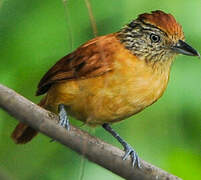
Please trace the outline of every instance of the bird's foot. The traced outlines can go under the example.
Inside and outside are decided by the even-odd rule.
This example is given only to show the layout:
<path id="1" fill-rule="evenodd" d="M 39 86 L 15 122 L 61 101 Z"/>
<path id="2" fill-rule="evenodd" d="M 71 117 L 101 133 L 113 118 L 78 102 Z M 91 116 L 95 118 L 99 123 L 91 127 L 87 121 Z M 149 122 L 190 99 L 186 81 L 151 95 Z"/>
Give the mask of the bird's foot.
<path id="1" fill-rule="evenodd" d="M 59 125 L 60 125 L 69 131 L 70 130 L 70 126 L 69 119 L 67 113 L 63 104 L 60 104 L 59 107 Z"/>
<path id="2" fill-rule="evenodd" d="M 67 113 L 65 109 L 65 106 L 62 104 L 61 103 L 58 107 L 59 115 L 59 125 L 63 127 L 68 131 L 70 130 L 70 126 L 69 119 Z M 50 141 L 50 142 L 54 142 L 56 140 L 53 139 L 51 140 Z"/>
<path id="3" fill-rule="evenodd" d="M 107 131 L 116 139 L 122 144 L 124 148 L 125 154 L 123 157 L 123 160 L 126 160 L 128 157 L 130 155 L 132 163 L 133 168 L 135 165 L 139 168 L 141 168 L 140 161 L 136 152 L 126 141 L 119 136 L 119 134 L 114 131 L 108 123 L 105 123 L 101 126 Z"/>
<path id="4" fill-rule="evenodd" d="M 138 156 L 135 150 L 128 144 L 127 143 L 124 147 L 125 155 L 123 156 L 123 160 L 126 160 L 128 157 L 130 155 L 132 163 L 133 168 L 135 165 L 139 168 L 141 168 L 140 161 Z"/>
<path id="5" fill-rule="evenodd" d="M 63 127 L 67 130 L 69 131 L 70 129 L 70 125 L 68 117 L 63 117 L 59 116 L 59 125 Z"/>

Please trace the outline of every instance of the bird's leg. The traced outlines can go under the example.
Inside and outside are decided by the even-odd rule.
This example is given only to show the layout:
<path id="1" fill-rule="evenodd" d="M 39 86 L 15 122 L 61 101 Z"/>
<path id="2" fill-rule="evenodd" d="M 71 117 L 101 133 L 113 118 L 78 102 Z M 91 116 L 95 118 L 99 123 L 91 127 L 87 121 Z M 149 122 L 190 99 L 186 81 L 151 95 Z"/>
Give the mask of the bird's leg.
<path id="1" fill-rule="evenodd" d="M 137 154 L 135 150 L 124 140 L 119 136 L 119 134 L 114 131 L 109 124 L 105 123 L 101 126 L 107 131 L 122 144 L 124 148 L 125 154 L 123 157 L 123 160 L 126 160 L 129 155 L 131 156 L 132 163 L 133 167 L 136 163 L 137 167 L 141 168 L 140 167 L 140 162 Z"/>
<path id="2" fill-rule="evenodd" d="M 59 104 L 58 108 L 59 116 L 59 125 L 60 125 L 65 128 L 65 129 L 70 130 L 69 118 L 68 117 L 64 104 Z"/>

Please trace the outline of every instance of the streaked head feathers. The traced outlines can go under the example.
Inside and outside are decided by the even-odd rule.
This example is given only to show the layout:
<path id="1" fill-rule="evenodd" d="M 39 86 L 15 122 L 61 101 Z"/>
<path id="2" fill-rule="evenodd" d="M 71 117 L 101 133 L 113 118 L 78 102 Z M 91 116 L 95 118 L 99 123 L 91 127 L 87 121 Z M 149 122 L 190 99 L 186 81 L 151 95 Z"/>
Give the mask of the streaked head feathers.
<path id="1" fill-rule="evenodd" d="M 158 10 L 154 11 L 151 12 L 153 13 L 145 13 L 138 16 L 138 20 L 140 20 L 144 22 L 155 26 L 159 28 L 166 33 L 171 36 L 176 36 L 180 39 L 184 39 L 184 36 L 181 25 L 179 24 L 171 14 L 168 14 L 162 11 Z"/>

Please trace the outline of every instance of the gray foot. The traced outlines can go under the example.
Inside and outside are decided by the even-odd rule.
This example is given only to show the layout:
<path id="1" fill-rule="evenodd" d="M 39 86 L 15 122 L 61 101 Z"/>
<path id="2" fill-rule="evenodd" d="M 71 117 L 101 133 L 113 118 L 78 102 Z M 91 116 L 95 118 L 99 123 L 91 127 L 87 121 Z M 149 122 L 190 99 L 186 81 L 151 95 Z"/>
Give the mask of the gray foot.
<path id="1" fill-rule="evenodd" d="M 59 114 L 59 124 L 63 127 L 68 130 L 70 130 L 69 118 L 68 117 L 67 113 L 65 109 L 65 106 L 63 104 L 59 104 L 58 108 Z"/>
<path id="2" fill-rule="evenodd" d="M 115 138 L 121 143 L 124 148 L 125 154 L 123 157 L 123 160 L 126 160 L 128 157 L 129 155 L 131 158 L 133 168 L 135 165 L 139 168 L 141 167 L 140 162 L 140 161 L 136 152 L 128 143 L 119 136 L 119 134 L 114 131 L 109 124 L 106 123 L 101 126 L 107 131 Z"/>

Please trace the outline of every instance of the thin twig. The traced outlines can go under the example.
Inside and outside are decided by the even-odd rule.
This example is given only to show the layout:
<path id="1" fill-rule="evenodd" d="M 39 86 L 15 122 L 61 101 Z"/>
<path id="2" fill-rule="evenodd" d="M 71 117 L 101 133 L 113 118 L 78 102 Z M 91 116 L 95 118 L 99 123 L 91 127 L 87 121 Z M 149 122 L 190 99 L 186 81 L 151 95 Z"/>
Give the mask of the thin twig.
<path id="1" fill-rule="evenodd" d="M 67 5 L 68 5 L 69 1 L 67 0 L 62 0 L 62 4 L 63 2 L 66 18 L 66 19 L 68 27 L 67 29 L 69 34 L 68 35 L 67 37 L 69 37 L 70 51 L 72 51 L 73 47 L 73 38 L 72 31 L 72 27 L 70 19 L 70 12 L 68 11 L 70 11 Z"/>
<path id="2" fill-rule="evenodd" d="M 35 104 L 18 94 L 14 91 L 0 84 L 0 107 L 6 111 L 11 115 L 20 121 L 27 124 L 33 128 L 48 136 L 52 139 L 56 140 L 62 144 L 70 148 L 80 154 L 82 154 L 83 142 L 86 143 L 87 151 L 84 152 L 85 157 L 91 161 L 98 164 L 103 167 L 124 178 L 130 180 L 179 180 L 179 178 L 164 171 L 142 160 L 141 161 L 142 168 L 133 168 L 131 165 L 131 161 L 130 159 L 123 161 L 121 156 L 125 155 L 123 151 L 113 146 L 108 144 L 97 138 L 92 136 L 76 127 L 72 126 L 71 127 L 70 131 L 68 131 L 57 124 L 58 120 L 58 116 L 42 108 Z"/>
<path id="3" fill-rule="evenodd" d="M 88 1 L 90 0 L 85 0 L 85 3 L 87 7 L 89 15 L 92 28 L 94 36 L 95 38 L 98 34 L 98 32 L 95 19 L 93 13 L 90 2 Z"/>

